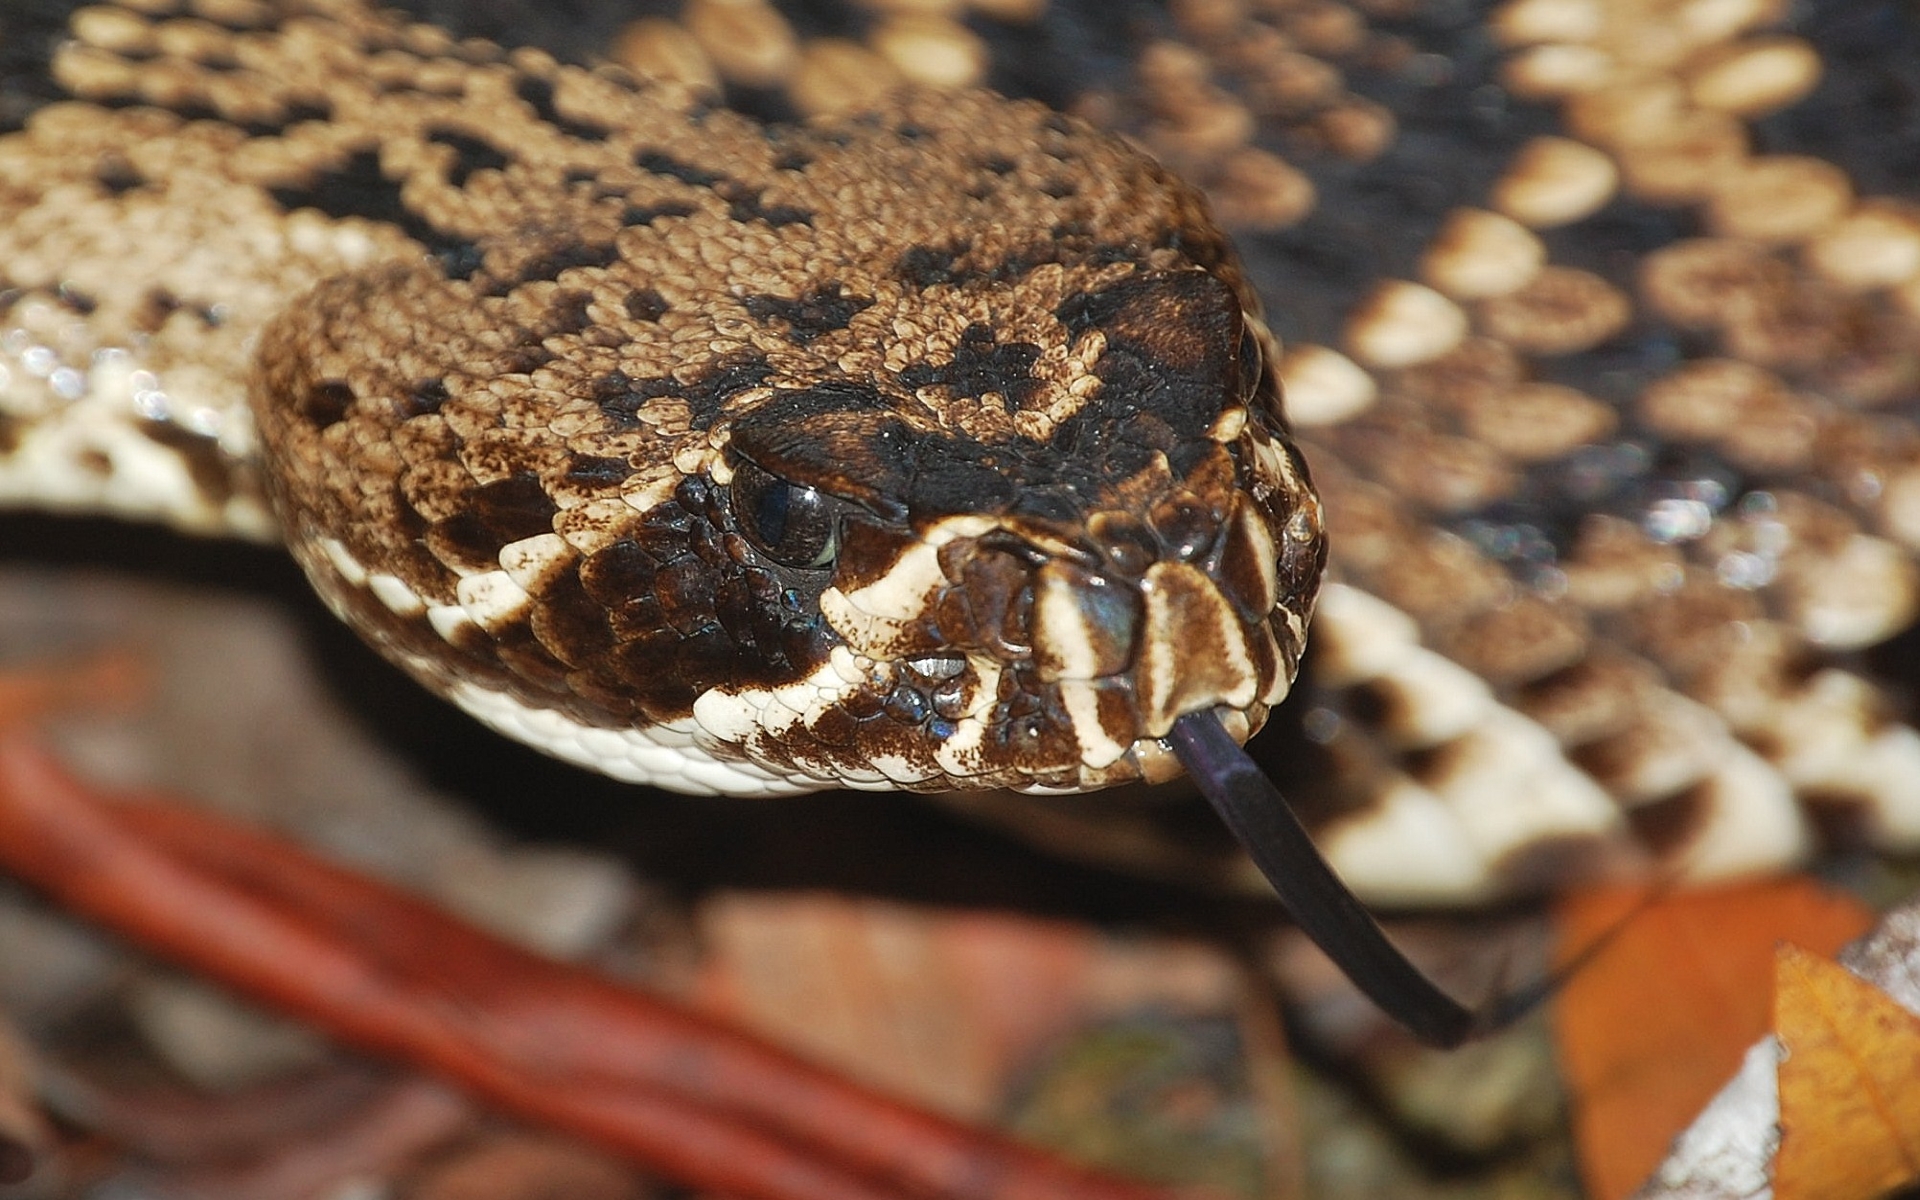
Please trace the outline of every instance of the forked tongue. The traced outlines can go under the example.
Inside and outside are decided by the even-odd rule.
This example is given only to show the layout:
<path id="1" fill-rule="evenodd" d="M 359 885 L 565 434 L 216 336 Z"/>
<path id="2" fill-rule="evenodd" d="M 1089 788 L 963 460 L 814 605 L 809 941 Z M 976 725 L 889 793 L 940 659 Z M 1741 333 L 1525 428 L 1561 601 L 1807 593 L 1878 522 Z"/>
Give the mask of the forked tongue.
<path id="1" fill-rule="evenodd" d="M 1468 1009 L 1446 994 L 1400 952 L 1365 908 L 1327 864 L 1280 792 L 1210 711 L 1194 711 L 1178 717 L 1166 739 L 1185 769 L 1276 891 L 1288 914 L 1368 998 L 1422 1041 L 1446 1049 L 1507 1026 L 1542 1002 L 1565 979 L 1565 970 L 1519 992 L 1496 998 L 1478 1011 Z"/>

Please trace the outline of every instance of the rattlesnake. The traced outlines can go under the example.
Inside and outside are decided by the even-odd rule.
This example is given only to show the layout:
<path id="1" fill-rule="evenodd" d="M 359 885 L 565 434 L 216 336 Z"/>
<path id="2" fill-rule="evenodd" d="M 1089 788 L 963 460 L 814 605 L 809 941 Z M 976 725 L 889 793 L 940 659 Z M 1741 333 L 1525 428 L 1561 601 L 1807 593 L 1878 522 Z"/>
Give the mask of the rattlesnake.
<path id="1" fill-rule="evenodd" d="M 1333 534 L 1300 749 L 1322 844 L 1363 894 L 1418 903 L 1490 897 L 1562 843 L 1651 848 L 1709 875 L 1791 862 L 1812 845 L 1807 799 L 1894 849 L 1920 840 L 1920 739 L 1858 652 L 1903 631 L 1914 612 L 1920 443 L 1910 426 L 1920 251 L 1912 175 L 1912 16 L 1888 4 L 1804 13 L 1796 34 L 1762 1 L 1631 6 L 1516 0 L 1480 15 L 1411 4 L 1185 2 L 1100 23 L 1062 3 L 991 28 L 1044 42 L 1062 20 L 1140 49 L 1119 69 L 1104 43 L 1080 64 L 1109 76 L 1054 89 L 1077 118 L 972 92 L 900 91 L 871 113 L 765 127 L 692 90 L 392 23 L 351 1 L 201 1 L 85 9 L 54 73 L 81 101 L 46 103 L 0 144 L 7 499 L 289 540 L 328 601 L 419 678 L 506 732 L 616 775 L 691 790 L 773 792 L 828 785 L 1071 790 L 1174 773 L 1161 739 L 1184 711 L 1219 711 L 1242 738 L 1288 690 L 1320 577 L 1321 513 L 1273 396 L 1284 389 Z M 1171 172 L 1081 118 L 1134 134 L 1242 227 L 1239 259 Z M 1886 123 L 1860 156 L 1829 119 L 1864 103 Z M 1872 50 L 1822 84 L 1817 42 Z M 1865 182 L 1802 152 L 1816 136 Z M 263 478 L 261 448 L 302 471 Z"/>

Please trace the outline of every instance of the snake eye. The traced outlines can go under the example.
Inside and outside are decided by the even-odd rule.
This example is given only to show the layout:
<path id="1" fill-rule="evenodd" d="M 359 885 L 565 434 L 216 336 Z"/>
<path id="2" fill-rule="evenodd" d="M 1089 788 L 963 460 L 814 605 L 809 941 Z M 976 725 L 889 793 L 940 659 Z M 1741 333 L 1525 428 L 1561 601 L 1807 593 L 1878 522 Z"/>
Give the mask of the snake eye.
<path id="1" fill-rule="evenodd" d="M 837 551 L 838 507 L 818 489 L 794 484 L 771 474 L 743 459 L 736 461 L 731 484 L 731 503 L 737 528 L 760 550 L 779 564 L 804 568 L 821 568 L 831 564 Z"/>

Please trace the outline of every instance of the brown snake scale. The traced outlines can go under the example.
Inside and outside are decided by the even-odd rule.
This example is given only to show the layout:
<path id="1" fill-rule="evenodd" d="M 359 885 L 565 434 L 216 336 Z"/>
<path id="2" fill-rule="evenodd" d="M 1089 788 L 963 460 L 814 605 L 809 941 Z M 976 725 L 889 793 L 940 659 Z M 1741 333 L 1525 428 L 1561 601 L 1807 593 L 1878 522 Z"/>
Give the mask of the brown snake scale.
<path id="1" fill-rule="evenodd" d="M 750 36 L 701 36 L 720 6 L 699 1 L 628 48 L 659 81 L 397 23 L 349 0 L 146 0 L 79 10 L 51 74 L 65 92 L 0 140 L 0 281 L 5 283 L 0 494 L 18 503 L 159 517 L 188 529 L 284 536 L 331 606 L 418 679 L 509 734 L 614 775 L 684 790 L 762 793 L 833 785 L 1074 791 L 1175 773 L 1160 739 L 1182 712 L 1219 709 L 1245 738 L 1292 684 L 1330 544 L 1292 773 L 1328 855 L 1363 894 L 1397 901 L 1479 900 L 1595 850 L 1603 863 L 1669 858 L 1711 875 L 1793 861 L 1814 844 L 1806 802 L 1844 834 L 1897 850 L 1920 842 L 1920 739 L 1864 651 L 1901 633 L 1914 615 L 1920 448 L 1912 423 L 1920 313 L 1920 218 L 1911 168 L 1864 184 L 1765 122 L 1824 98 L 1819 48 L 1763 0 L 1659 4 L 1516 0 L 1465 20 L 1441 4 L 1191 0 L 1099 22 L 1065 4 L 977 16 L 996 38 L 1056 36 L 1058 21 L 1131 42 L 1124 74 L 1054 96 L 1073 116 L 975 91 L 868 91 L 918 64 L 879 17 L 859 42 L 790 40 L 786 67 L 754 77 Z M 713 71 L 737 88 L 782 88 L 813 120 L 767 126 L 712 102 Z M 1853 6 L 1870 20 L 1912 23 L 1896 6 Z"/>

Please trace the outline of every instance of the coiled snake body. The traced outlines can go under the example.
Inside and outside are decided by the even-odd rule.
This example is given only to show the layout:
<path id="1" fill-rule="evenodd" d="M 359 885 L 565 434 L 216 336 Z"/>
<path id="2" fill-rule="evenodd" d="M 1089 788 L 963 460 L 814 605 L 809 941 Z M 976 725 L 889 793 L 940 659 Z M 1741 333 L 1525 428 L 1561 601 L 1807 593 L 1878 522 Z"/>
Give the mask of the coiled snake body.
<path id="1" fill-rule="evenodd" d="M 1712 873 L 1792 860 L 1811 844 L 1797 795 L 1841 810 L 1884 845 L 1920 839 L 1920 740 L 1855 652 L 1904 629 L 1913 611 L 1920 450 L 1909 423 L 1920 233 L 1911 210 L 1794 149 L 1845 140 L 1818 116 L 1865 101 L 1816 91 L 1819 57 L 1765 5 L 1505 5 L 1422 57 L 1418 5 L 1368 18 L 1334 5 L 1177 4 L 1138 63 L 1139 86 L 1081 99 L 1210 187 L 1226 216 L 1253 229 L 1241 268 L 1194 191 L 1128 144 L 1027 102 L 908 90 L 866 115 L 764 127 L 683 89 L 399 24 L 349 0 L 186 0 L 81 10 L 53 72 L 68 93 L 0 141 L 0 258 L 7 298 L 4 492 L 18 502 L 159 516 L 191 529 L 284 534 L 330 604 L 418 678 L 504 731 L 601 771 L 687 790 L 765 793 L 824 786 L 1078 790 L 1175 772 L 1162 739 L 1185 712 L 1213 712 L 1244 739 L 1293 680 L 1324 559 L 1320 511 L 1277 404 L 1283 382 L 1336 536 L 1308 728 L 1323 844 L 1363 892 L 1404 901 L 1479 899 L 1506 887 L 1544 847 L 1646 839 Z M 1881 54 L 1903 52 L 1897 8 L 1863 3 L 1839 10 Z M 1811 134 L 1762 122 L 1813 92 Z M 1369 79 L 1382 101 L 1352 94 L 1327 61 Z M 1264 291 L 1286 353 L 1268 337 L 1250 275 Z M 1305 147 L 1302 175 L 1265 147 Z"/>

